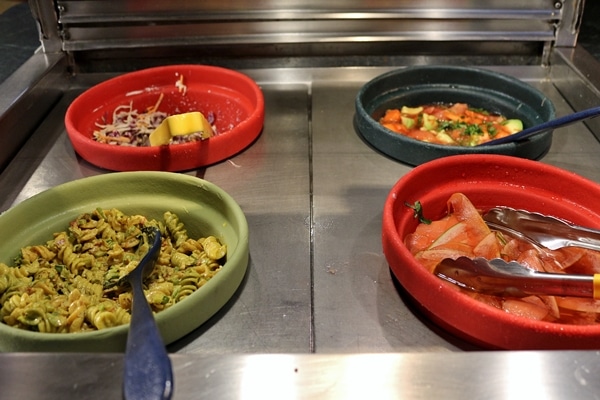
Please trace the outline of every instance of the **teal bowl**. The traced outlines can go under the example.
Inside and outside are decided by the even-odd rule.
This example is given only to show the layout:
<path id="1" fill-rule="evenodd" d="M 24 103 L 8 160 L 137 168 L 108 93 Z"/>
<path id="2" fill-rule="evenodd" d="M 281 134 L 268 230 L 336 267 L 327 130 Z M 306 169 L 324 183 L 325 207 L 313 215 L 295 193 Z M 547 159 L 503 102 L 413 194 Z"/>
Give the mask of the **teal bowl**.
<path id="1" fill-rule="evenodd" d="M 394 132 L 384 127 L 378 122 L 387 109 L 400 108 L 404 106 L 415 107 L 420 105 L 438 103 L 467 103 L 472 107 L 503 115 L 510 119 L 521 119 L 525 128 L 549 121 L 555 117 L 555 109 L 553 103 L 542 93 L 530 85 L 516 78 L 496 72 L 479 68 L 455 66 L 414 66 L 388 72 L 371 80 L 360 89 L 355 100 L 354 127 L 360 137 L 374 149 L 395 160 L 414 166 L 445 156 L 465 154 L 494 154 L 514 156 L 536 160 L 542 158 L 551 147 L 553 131 L 549 130 L 522 141 L 503 144 L 471 147 L 442 145 L 423 142 Z"/>
<path id="2" fill-rule="evenodd" d="M 226 261 L 221 271 L 199 289 L 182 301 L 155 315 L 157 324 L 165 344 L 169 344 L 191 332 L 206 321 L 228 302 L 240 285 L 246 272 L 249 257 L 248 240 L 248 225 L 244 214 L 239 206 L 230 195 L 212 183 L 192 176 L 167 172 L 121 172 L 80 179 L 49 189 L 26 200 L 0 215 L 0 262 L 9 265 L 22 247 L 35 244 L 41 244 L 52 238 L 52 233 L 66 230 L 69 222 L 82 213 L 90 212 L 96 208 L 116 208 L 127 214 L 139 214 L 152 218 L 160 219 L 165 211 L 177 213 L 191 237 L 215 236 L 227 245 Z M 0 323 L 0 352 L 124 352 L 128 331 L 128 324 L 96 331 L 77 333 L 42 333 L 22 330 Z"/>

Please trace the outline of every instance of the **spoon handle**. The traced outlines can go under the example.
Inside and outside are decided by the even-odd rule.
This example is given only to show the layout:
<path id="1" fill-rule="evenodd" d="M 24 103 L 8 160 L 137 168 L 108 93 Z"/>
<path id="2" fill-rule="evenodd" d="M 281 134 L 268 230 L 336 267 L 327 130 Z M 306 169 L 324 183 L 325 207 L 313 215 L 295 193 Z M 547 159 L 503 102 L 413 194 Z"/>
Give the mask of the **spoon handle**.
<path id="1" fill-rule="evenodd" d="M 533 135 L 552 129 L 566 126 L 579 121 L 595 117 L 600 115 L 600 106 L 598 106 L 561 117 L 552 120 L 523 130 L 514 134 L 502 138 L 496 139 L 483 143 L 484 146 L 499 144 L 521 140 L 525 139 Z"/>
<path id="2" fill-rule="evenodd" d="M 132 283 L 133 296 L 132 317 L 127 343 L 126 355 L 124 365 L 124 396 L 126 400 L 149 399 L 171 399 L 174 385 L 171 363 L 155 321 L 150 307 L 145 298 L 141 285 L 138 281 Z"/>

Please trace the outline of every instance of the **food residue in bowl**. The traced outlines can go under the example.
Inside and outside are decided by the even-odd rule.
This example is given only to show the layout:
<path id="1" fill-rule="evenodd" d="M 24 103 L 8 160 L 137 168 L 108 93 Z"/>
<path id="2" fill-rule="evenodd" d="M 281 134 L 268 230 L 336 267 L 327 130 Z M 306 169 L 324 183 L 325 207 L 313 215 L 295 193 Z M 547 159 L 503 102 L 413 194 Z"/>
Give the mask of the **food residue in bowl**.
<path id="1" fill-rule="evenodd" d="M 462 102 L 453 104 L 433 104 L 414 107 L 403 106 L 399 109 L 388 109 L 379 121 L 383 126 L 397 133 L 425 142 L 444 145 L 467 146 L 471 147 L 483 144 L 491 140 L 508 136 L 522 130 L 524 125 L 520 119 L 508 119 L 503 115 L 491 113 L 482 109 L 475 109 Z"/>
<path id="2" fill-rule="evenodd" d="M 185 85 L 184 80 L 184 76 L 180 74 L 176 73 L 176 76 L 179 75 L 179 78 L 176 80 L 175 85 L 179 92 L 183 94 L 184 96 L 187 92 L 187 85 Z"/>
<path id="3" fill-rule="evenodd" d="M 586 249 L 570 247 L 553 250 L 538 248 L 524 240 L 490 229 L 482 218 L 481 214 L 464 194 L 455 193 L 447 201 L 449 213 L 438 220 L 430 221 L 425 218 L 419 203 L 410 206 L 421 221 L 414 232 L 409 234 L 403 239 L 408 249 L 422 266 L 431 272 L 443 258 L 473 257 L 483 257 L 487 259 L 501 258 L 507 261 L 516 261 L 532 270 L 555 273 L 594 274 L 600 266 L 600 252 Z M 475 293 L 464 289 L 458 289 L 478 301 L 512 314 L 532 319 L 566 324 L 581 325 L 595 324 L 600 322 L 600 301 L 582 298 L 554 296 L 529 296 L 522 298 Z"/>
<path id="4" fill-rule="evenodd" d="M 201 287 L 222 269 L 226 254 L 226 246 L 213 236 L 196 239 L 190 238 L 185 227 L 176 214 L 166 211 L 161 220 L 148 219 L 141 215 L 126 215 L 117 209 L 97 209 L 92 212 L 80 215 L 70 223 L 65 231 L 55 233 L 52 239 L 41 245 L 33 245 L 22 248 L 13 266 L 0 263 L 0 316 L 3 323 L 16 328 L 39 332 L 68 333 L 98 330 L 128 323 L 130 319 L 131 291 L 123 279 L 137 265 L 150 246 L 144 231 L 145 227 L 158 227 L 163 235 L 160 253 L 153 272 L 144 282 L 145 295 L 153 311 L 159 312 L 181 301 Z"/>

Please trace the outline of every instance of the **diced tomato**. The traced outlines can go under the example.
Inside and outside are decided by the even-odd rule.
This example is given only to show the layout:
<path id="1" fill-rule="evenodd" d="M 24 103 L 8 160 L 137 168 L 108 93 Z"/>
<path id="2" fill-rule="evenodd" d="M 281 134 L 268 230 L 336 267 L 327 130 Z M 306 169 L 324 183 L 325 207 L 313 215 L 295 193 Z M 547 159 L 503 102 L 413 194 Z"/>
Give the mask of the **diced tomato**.
<path id="1" fill-rule="evenodd" d="M 442 112 L 443 118 L 444 120 L 451 121 L 458 121 L 461 119 L 460 115 L 457 114 L 452 111 L 453 110 L 447 109 Z"/>
<path id="2" fill-rule="evenodd" d="M 468 120 L 470 124 L 478 124 L 478 125 L 482 124 L 485 120 L 485 115 L 479 113 L 472 110 L 466 109 L 464 113 Z"/>
<path id="3" fill-rule="evenodd" d="M 381 124 L 383 125 L 383 126 L 397 133 L 399 133 L 405 135 L 409 135 L 411 131 L 404 125 L 400 122 L 386 122 Z"/>
<path id="4" fill-rule="evenodd" d="M 433 115 L 439 107 L 438 107 L 434 105 L 425 105 L 427 106 L 423 106 L 423 113 L 430 115 Z"/>
<path id="5" fill-rule="evenodd" d="M 433 104 L 410 107 L 410 113 L 404 108 L 388 109 L 384 115 L 378 120 L 382 125 L 391 130 L 418 140 L 436 144 L 447 145 L 472 146 L 484 143 L 492 139 L 506 136 L 513 133 L 515 129 L 509 129 L 506 125 L 506 117 L 472 109 L 465 103 L 457 103 L 453 104 Z"/>
<path id="6" fill-rule="evenodd" d="M 381 123 L 392 123 L 401 121 L 401 119 L 402 115 L 400 110 L 398 109 L 389 109 L 380 120 Z"/>
<path id="7" fill-rule="evenodd" d="M 458 115 L 462 115 L 466 113 L 468 109 L 468 105 L 464 103 L 455 103 L 448 109 L 450 112 Z"/>
<path id="8" fill-rule="evenodd" d="M 417 140 L 430 143 L 439 143 L 439 140 L 435 134 L 429 131 L 425 130 L 410 130 L 407 134 L 407 136 L 411 137 Z"/>

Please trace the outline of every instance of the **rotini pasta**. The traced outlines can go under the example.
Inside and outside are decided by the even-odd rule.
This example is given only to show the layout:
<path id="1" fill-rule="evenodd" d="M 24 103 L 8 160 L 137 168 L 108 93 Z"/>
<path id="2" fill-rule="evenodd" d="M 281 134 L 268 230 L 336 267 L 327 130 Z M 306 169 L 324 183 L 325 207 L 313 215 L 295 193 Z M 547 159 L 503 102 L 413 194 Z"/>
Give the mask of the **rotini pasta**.
<path id="1" fill-rule="evenodd" d="M 142 228 L 152 226 L 160 229 L 162 236 L 161 250 L 155 268 L 144 283 L 145 295 L 154 312 L 162 311 L 182 300 L 197 290 L 221 270 L 226 257 L 226 245 L 221 243 L 213 236 L 197 239 L 190 238 L 184 226 L 175 213 L 165 212 L 162 220 L 150 220 L 140 215 L 127 215 L 116 209 L 99 209 L 83 214 L 72 221 L 66 231 L 56 233 L 46 244 L 23 247 L 12 266 L 0 263 L 0 318 L 3 323 L 17 328 L 40 332 L 69 333 L 102 329 L 129 323 L 132 298 L 129 286 L 124 278 L 139 262 L 147 250 L 149 245 Z"/>

